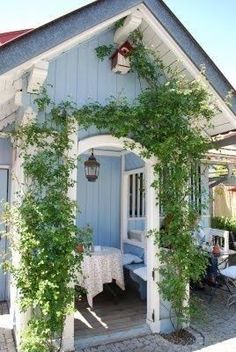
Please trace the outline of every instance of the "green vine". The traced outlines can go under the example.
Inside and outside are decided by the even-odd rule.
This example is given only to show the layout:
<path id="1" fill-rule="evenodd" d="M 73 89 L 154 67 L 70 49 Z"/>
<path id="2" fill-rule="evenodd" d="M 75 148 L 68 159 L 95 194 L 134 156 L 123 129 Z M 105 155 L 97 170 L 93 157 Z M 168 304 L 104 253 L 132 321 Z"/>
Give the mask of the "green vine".
<path id="1" fill-rule="evenodd" d="M 120 20 L 116 21 L 114 25 L 114 29 L 116 30 L 122 27 L 126 18 L 126 17 L 122 18 Z"/>
<path id="2" fill-rule="evenodd" d="M 165 228 L 161 230 L 153 229 L 150 234 L 155 236 L 156 242 L 161 248 L 159 253 L 161 281 L 158 283 L 164 299 L 170 301 L 177 317 L 177 328 L 181 327 L 183 322 L 189 320 L 189 313 L 188 296 L 186 288 L 190 281 L 197 281 L 204 273 L 208 260 L 205 255 L 192 240 L 192 232 L 196 226 L 196 220 L 200 211 L 204 210 L 205 204 L 191 204 L 190 200 L 192 192 L 190 180 L 193 175 L 193 171 L 200 164 L 202 159 L 211 146 L 211 140 L 203 134 L 203 130 L 207 129 L 214 114 L 214 105 L 206 87 L 199 80 L 190 82 L 176 72 L 165 66 L 153 50 L 145 47 L 142 41 L 142 34 L 138 31 L 134 31 L 130 38 L 134 48 L 129 56 L 131 68 L 142 79 L 146 80 L 149 87 L 140 94 L 134 104 L 130 105 L 125 101 L 111 100 L 109 104 L 104 107 L 97 103 L 86 105 L 78 111 L 79 123 L 87 127 L 92 124 L 102 129 L 106 127 L 110 133 L 118 137 L 131 137 L 135 143 L 142 144 L 141 156 L 148 158 L 152 156 L 156 157 L 158 161 L 154 166 L 156 179 L 152 185 L 156 191 L 158 201 L 164 209 L 166 215 Z M 195 197 L 200 198 L 200 192 L 196 191 Z"/>
<path id="3" fill-rule="evenodd" d="M 70 285 L 74 278 L 75 271 L 80 270 L 82 254 L 73 254 L 77 241 L 75 236 L 78 232 L 86 238 L 86 230 L 78 229 L 74 223 L 76 204 L 68 197 L 68 192 L 75 182 L 71 177 L 71 172 L 77 165 L 77 159 L 69 155 L 72 144 L 70 136 L 74 131 L 76 121 L 73 115 L 74 109 L 71 103 L 65 102 L 57 106 L 51 102 L 45 94 L 40 98 L 36 100 L 43 122 L 34 121 L 16 129 L 13 136 L 21 154 L 25 179 L 22 190 L 19 195 L 18 203 L 11 207 L 7 207 L 5 214 L 5 219 L 10 226 L 10 236 L 13 248 L 21 254 L 20 266 L 10 268 L 16 281 L 16 285 L 19 290 L 21 308 L 24 312 L 31 308 L 32 316 L 23 335 L 21 350 L 25 352 L 43 352 L 61 350 L 61 340 L 65 318 L 68 313 L 73 311 L 74 289 Z M 50 113 L 46 114 L 47 109 Z"/>
<path id="4" fill-rule="evenodd" d="M 111 44 L 107 46 L 107 45 L 98 46 L 95 50 L 98 58 L 102 61 L 103 61 L 105 57 L 110 55 L 112 52 L 114 48 L 115 47 Z"/>
<path id="5" fill-rule="evenodd" d="M 193 242 L 191 234 L 195 226 L 194 220 L 199 211 L 199 207 L 188 202 L 192 191 L 189 181 L 192 175 L 192 170 L 198 165 L 209 148 L 211 142 L 202 132 L 209 124 L 214 112 L 209 94 L 204 86 L 198 81 L 189 82 L 177 74 L 166 68 L 154 52 L 143 45 L 140 33 L 136 31 L 131 37 L 134 48 L 130 55 L 131 69 L 137 73 L 139 77 L 147 81 L 149 88 L 143 91 L 132 105 L 125 100 L 113 99 L 105 106 L 98 103 L 91 103 L 80 108 L 68 102 L 55 105 L 45 94 L 36 101 L 41 118 L 16 129 L 14 137 L 21 151 L 25 177 L 24 192 L 15 208 L 7 208 L 5 219 L 9 222 L 12 238 L 17 232 L 18 240 L 13 239 L 13 246 L 21 255 L 20 266 L 11 268 L 19 290 L 22 310 L 32 309 L 33 313 L 21 347 L 23 352 L 46 352 L 55 350 L 55 339 L 61 339 L 65 317 L 72 308 L 74 290 L 69 286 L 74 276 L 75 270 L 80 270 L 82 255 L 74 255 L 74 251 L 78 230 L 74 223 L 76 205 L 68 196 L 69 189 L 76 182 L 69 176 L 78 161 L 69 155 L 72 145 L 70 137 L 77 123 L 85 129 L 93 125 L 100 129 L 105 129 L 114 136 L 132 138 L 131 149 L 137 143 L 142 146 L 139 156 L 147 158 L 155 157 L 157 161 L 154 167 L 156 178 L 152 185 L 165 212 L 167 221 L 164 230 L 153 229 L 150 233 L 161 247 L 159 255 L 161 280 L 159 285 L 163 298 L 170 301 L 178 319 L 178 327 L 189 318 L 188 298 L 186 287 L 190 280 L 196 281 L 203 274 L 206 264 L 206 259 Z M 104 46 L 96 49 L 98 57 L 102 59 L 112 50 L 111 46 Z M 60 343 L 56 350 L 61 351 Z"/>

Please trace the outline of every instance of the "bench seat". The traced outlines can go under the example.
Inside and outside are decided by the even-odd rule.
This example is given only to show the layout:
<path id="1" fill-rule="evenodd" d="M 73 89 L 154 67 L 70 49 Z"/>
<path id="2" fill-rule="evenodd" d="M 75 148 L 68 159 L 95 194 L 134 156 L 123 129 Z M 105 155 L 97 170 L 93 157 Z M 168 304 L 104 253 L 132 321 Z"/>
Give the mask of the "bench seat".
<path id="1" fill-rule="evenodd" d="M 146 268 L 144 261 L 144 249 L 140 247 L 131 244 L 125 243 L 123 245 L 123 250 L 124 254 L 128 254 L 127 253 L 135 255 L 142 259 L 142 263 L 135 263 L 125 264 L 124 266 L 125 280 L 128 281 L 132 280 L 132 281 L 137 284 L 135 285 L 138 289 L 139 294 L 141 299 L 144 300 L 147 298 L 147 281 L 143 280 L 139 275 L 134 272 L 137 269 L 142 268 Z"/>

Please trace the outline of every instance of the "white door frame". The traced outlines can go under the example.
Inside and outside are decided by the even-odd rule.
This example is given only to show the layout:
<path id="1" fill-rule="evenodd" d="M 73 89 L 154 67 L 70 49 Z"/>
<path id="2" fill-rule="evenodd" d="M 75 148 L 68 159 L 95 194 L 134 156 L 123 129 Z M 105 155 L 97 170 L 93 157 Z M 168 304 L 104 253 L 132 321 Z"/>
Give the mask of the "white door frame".
<path id="1" fill-rule="evenodd" d="M 159 278 L 158 269 L 157 247 L 151 235 L 147 239 L 147 317 L 146 321 L 153 332 L 160 332 L 160 296 L 157 284 Z M 150 186 L 154 180 L 154 171 L 153 167 L 155 163 L 156 159 L 153 158 L 149 159 L 143 159 L 145 163 L 146 194 L 146 231 L 155 229 L 159 229 L 159 206 L 157 202 L 155 190 Z M 134 149 L 129 149 L 126 142 L 134 142 L 130 139 L 126 138 L 121 138 L 119 139 L 110 135 L 99 135 L 86 138 L 78 142 L 77 154 L 79 155 L 84 153 L 93 148 L 105 147 L 120 148 L 129 150 L 139 156 L 139 155 L 142 148 L 138 143 Z M 127 230 L 128 217 L 127 208 L 127 198 L 124 193 L 128 189 L 124 188 L 121 192 L 121 203 L 124 202 L 124 206 L 121 210 L 121 222 L 122 220 L 121 229 L 123 234 L 125 230 L 124 228 L 126 224 L 126 232 Z"/>

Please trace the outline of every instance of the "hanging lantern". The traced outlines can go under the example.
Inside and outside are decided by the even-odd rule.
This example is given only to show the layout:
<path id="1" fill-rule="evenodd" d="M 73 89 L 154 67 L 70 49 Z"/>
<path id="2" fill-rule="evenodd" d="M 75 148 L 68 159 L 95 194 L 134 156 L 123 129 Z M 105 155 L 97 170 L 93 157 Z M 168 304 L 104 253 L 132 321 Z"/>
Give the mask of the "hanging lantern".
<path id="1" fill-rule="evenodd" d="M 93 149 L 92 148 L 91 154 L 87 161 L 84 162 L 85 174 L 86 177 L 89 182 L 95 182 L 98 177 L 99 174 L 100 164 L 101 163 L 97 162 L 96 158 L 95 158 L 93 153 Z"/>

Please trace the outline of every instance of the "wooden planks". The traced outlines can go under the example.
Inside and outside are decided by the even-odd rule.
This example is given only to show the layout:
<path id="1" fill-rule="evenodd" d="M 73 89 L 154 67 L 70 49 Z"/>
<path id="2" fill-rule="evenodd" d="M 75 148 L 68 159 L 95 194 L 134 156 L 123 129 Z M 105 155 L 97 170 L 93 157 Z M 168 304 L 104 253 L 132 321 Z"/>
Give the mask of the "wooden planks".
<path id="1" fill-rule="evenodd" d="M 121 296 L 118 304 L 114 304 L 112 297 L 104 292 L 97 296 L 94 300 L 94 308 L 89 307 L 86 300 L 78 301 L 76 303 L 77 312 L 75 314 L 75 337 L 79 339 L 104 335 L 110 335 L 114 333 L 124 331 L 144 325 L 146 318 L 146 302 L 141 301 L 138 296 L 137 292 L 130 289 L 127 289 Z"/>

